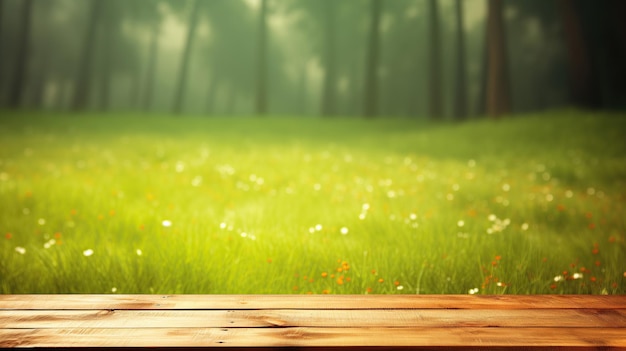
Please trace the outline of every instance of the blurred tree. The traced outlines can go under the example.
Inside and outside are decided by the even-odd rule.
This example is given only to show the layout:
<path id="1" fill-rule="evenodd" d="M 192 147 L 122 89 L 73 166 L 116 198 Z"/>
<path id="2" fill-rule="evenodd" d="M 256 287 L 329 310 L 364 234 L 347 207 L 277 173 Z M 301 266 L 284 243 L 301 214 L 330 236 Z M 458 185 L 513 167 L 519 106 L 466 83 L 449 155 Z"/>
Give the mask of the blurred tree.
<path id="1" fill-rule="evenodd" d="M 39 1 L 35 3 L 35 10 L 33 13 L 34 24 L 31 33 L 32 38 L 29 63 L 30 67 L 30 74 L 31 96 L 28 105 L 29 107 L 38 109 L 45 108 L 45 87 L 49 80 L 53 66 L 52 60 L 53 52 L 52 48 L 53 34 L 49 32 L 50 22 L 48 18 L 43 22 L 41 18 L 41 14 L 45 14 L 47 18 L 54 10 L 54 6 L 58 6 L 52 1 Z M 41 30 L 46 30 L 47 34 L 46 41 L 39 38 Z M 30 85 L 27 79 L 26 86 Z"/>
<path id="2" fill-rule="evenodd" d="M 182 17 L 187 14 L 184 10 L 188 8 L 186 1 L 174 0 L 135 0 L 131 1 L 126 1 L 122 9 L 124 17 L 133 25 L 136 36 L 132 38 L 135 42 L 140 41 L 147 35 L 145 60 L 141 60 L 136 64 L 137 68 L 134 73 L 133 78 L 133 90 L 131 104 L 145 111 L 151 110 L 152 108 L 155 89 L 158 59 L 160 55 L 159 42 L 162 24 L 167 16 L 171 16 Z M 139 69 L 142 65 L 145 66 L 143 79 Z M 136 51 L 141 50 L 137 45 Z"/>
<path id="3" fill-rule="evenodd" d="M 336 84 L 335 41 L 335 0 L 324 0 L 325 14 L 325 47 L 324 64 L 325 70 L 323 88 L 322 108 L 321 109 L 322 115 L 328 116 L 335 113 Z"/>
<path id="4" fill-rule="evenodd" d="M 556 0 L 561 17 L 563 25 L 566 45 L 567 49 L 570 86 L 571 103 L 580 107 L 591 108 L 596 108 L 600 107 L 600 98 L 599 91 L 593 70 L 592 59 L 588 49 L 578 11 L 573 0 Z"/>
<path id="5" fill-rule="evenodd" d="M 443 106 L 442 85 L 441 66 L 442 62 L 441 49 L 441 41 L 439 17 L 438 0 L 429 0 L 429 116 L 433 119 L 439 119 L 443 117 Z"/>
<path id="6" fill-rule="evenodd" d="M 308 110 L 307 109 L 307 99 L 308 91 L 307 87 L 308 83 L 308 73 L 305 65 L 301 72 L 297 90 L 298 88 L 298 104 L 300 108 L 300 113 L 306 115 Z"/>
<path id="7" fill-rule="evenodd" d="M 317 89 L 319 81 L 319 113 L 323 115 L 356 114 L 359 109 L 357 100 L 362 100 L 361 73 L 363 66 L 363 42 L 366 32 L 368 13 L 366 4 L 371 0 L 284 0 L 273 3 L 276 16 L 289 21 L 293 30 L 288 32 L 277 33 L 276 37 L 281 46 L 278 51 L 272 49 L 272 54 L 284 52 L 289 57 L 284 63 L 284 70 L 290 70 L 285 83 L 294 87 L 281 93 L 294 95 L 292 99 L 280 99 L 284 102 L 289 102 L 294 112 L 299 113 L 308 112 L 313 105 L 312 101 L 317 100 Z M 315 71 L 319 68 L 319 74 Z"/>
<path id="8" fill-rule="evenodd" d="M 622 57 L 626 57 L 626 2 L 622 0 L 612 0 L 612 7 L 609 8 L 610 13 L 612 14 L 611 23 L 614 28 L 617 38 L 616 42 L 618 45 L 621 52 Z"/>
<path id="9" fill-rule="evenodd" d="M 506 1 L 504 10 L 507 15 L 505 27 L 508 45 L 507 50 L 509 60 L 508 64 L 511 84 L 511 109 L 517 112 L 535 111 L 549 105 L 562 104 L 566 103 L 565 84 L 566 70 L 564 69 L 565 63 L 565 52 L 563 44 L 563 37 L 556 10 L 553 1 L 537 0 L 527 0 L 523 1 Z"/>
<path id="10" fill-rule="evenodd" d="M 9 91 L 9 96 L 8 105 L 12 108 L 16 108 L 20 106 L 22 99 L 27 72 L 27 66 L 30 59 L 29 51 L 30 47 L 30 37 L 33 0 L 24 0 L 22 3 L 22 7 L 20 15 L 20 28 L 18 32 L 19 36 L 17 40 L 18 47 L 15 55 L 16 65 L 12 79 L 11 87 Z"/>
<path id="11" fill-rule="evenodd" d="M 378 80 L 379 58 L 380 24 L 380 20 L 382 9 L 382 0 L 370 0 L 370 25 L 368 39 L 368 51 L 366 57 L 365 79 L 364 113 L 365 117 L 374 117 L 378 115 Z"/>
<path id="12" fill-rule="evenodd" d="M 177 83 L 175 93 L 173 108 L 172 112 L 179 115 L 182 111 L 189 67 L 189 63 L 191 56 L 191 50 L 195 38 L 199 17 L 199 0 L 192 0 L 192 3 L 190 16 L 190 20 L 187 31 L 183 54 L 179 70 Z"/>
<path id="13" fill-rule="evenodd" d="M 463 0 L 455 0 L 456 36 L 456 72 L 455 87 L 454 110 L 454 117 L 459 120 L 464 120 L 467 116 L 467 93 L 466 89 L 465 48 L 464 21 Z"/>
<path id="14" fill-rule="evenodd" d="M 96 44 L 95 37 L 100 18 L 100 14 L 102 9 L 103 0 L 91 0 L 89 4 L 89 14 L 88 27 L 85 35 L 76 78 L 74 86 L 74 94 L 71 106 L 72 111 L 78 111 L 83 110 L 87 107 L 88 99 L 90 94 L 91 80 L 91 69 L 93 52 Z"/>
<path id="15" fill-rule="evenodd" d="M 256 54 L 254 46 L 255 39 L 254 35 L 256 27 L 254 10 L 243 1 L 221 0 L 206 1 L 202 13 L 206 14 L 208 29 L 208 38 L 203 39 L 204 47 L 202 62 L 203 74 L 208 81 L 206 94 L 202 96 L 205 101 L 202 107 L 208 114 L 229 112 L 233 113 L 241 107 L 243 101 L 250 103 L 255 97 L 255 65 Z M 254 109 L 252 102 L 250 107 Z"/>
<path id="16" fill-rule="evenodd" d="M 508 67 L 506 51 L 505 30 L 502 15 L 503 9 L 502 0 L 489 0 L 488 4 L 487 25 L 487 63 L 486 108 L 487 115 L 493 118 L 498 118 L 511 112 L 510 93 L 510 86 L 508 74 Z"/>
<path id="17" fill-rule="evenodd" d="M 139 16 L 144 16 L 148 18 L 149 38 L 149 47 L 148 51 L 145 78 L 141 103 L 142 110 L 147 111 L 151 110 L 154 92 L 155 76 L 156 67 L 159 53 L 159 38 L 161 30 L 161 18 L 155 18 L 159 15 L 158 10 L 159 1 L 155 1 L 151 3 L 153 6 L 143 6 L 138 13 Z"/>
<path id="18" fill-rule="evenodd" d="M 101 49 L 101 53 L 99 57 L 101 61 L 100 70 L 100 75 L 99 106 L 99 110 L 106 111 L 109 109 L 110 97 L 110 85 L 112 73 L 111 65 L 115 55 L 116 45 L 116 40 L 114 32 L 116 24 L 114 21 L 119 17 L 116 13 L 115 8 L 117 0 L 104 0 L 99 16 L 101 17 L 100 37 L 98 43 Z"/>
<path id="19" fill-rule="evenodd" d="M 155 23 L 151 31 L 150 36 L 149 50 L 147 56 L 148 60 L 145 78 L 144 89 L 141 105 L 144 111 L 148 111 L 151 109 L 154 91 L 155 78 L 155 74 L 159 50 L 160 23 Z"/>
<path id="20" fill-rule="evenodd" d="M 613 0 L 608 2 L 607 10 L 608 24 L 608 32 L 611 38 L 611 50 L 608 56 L 614 60 L 611 66 L 616 68 L 612 86 L 609 88 L 613 95 L 612 102 L 615 108 L 622 110 L 626 110 L 626 66 L 622 63 L 626 62 L 626 1 L 620 0 Z"/>
<path id="21" fill-rule="evenodd" d="M 259 15 L 259 24 L 257 41 L 257 65 L 256 113 L 258 115 L 265 115 L 267 112 L 267 39 L 267 0 L 261 0 Z"/>
<path id="22" fill-rule="evenodd" d="M 4 0 L 0 0 L 0 76 L 4 70 L 4 51 L 3 47 L 5 40 L 4 42 L 3 33 L 4 35 L 3 26 L 5 21 L 4 18 Z M 0 79 L 0 107 L 3 103 L 4 97 L 4 86 L 3 81 L 4 80 Z"/>

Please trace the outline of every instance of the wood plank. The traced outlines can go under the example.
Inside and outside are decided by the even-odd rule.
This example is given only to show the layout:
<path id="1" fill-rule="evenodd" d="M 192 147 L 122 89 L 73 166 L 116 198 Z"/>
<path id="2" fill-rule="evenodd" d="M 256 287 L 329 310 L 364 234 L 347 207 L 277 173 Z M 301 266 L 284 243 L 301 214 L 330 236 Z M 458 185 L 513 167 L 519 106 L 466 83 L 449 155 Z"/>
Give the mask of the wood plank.
<path id="1" fill-rule="evenodd" d="M 200 347 L 204 346 L 219 347 L 330 347 L 389 346 L 460 347 L 535 347 L 560 346 L 566 348 L 581 347 L 596 347 L 603 349 L 626 349 L 626 334 L 624 329 L 617 328 L 607 329 L 585 328 L 299 328 L 198 328 L 88 329 L 77 328 L 67 329 L 0 329 L 0 347 L 92 347 L 96 345 L 100 347 Z"/>
<path id="2" fill-rule="evenodd" d="M 606 296 L 588 295 L 79 295 L 75 295 L 0 295 L 0 309 L 9 310 L 22 309 L 89 309 L 164 309 L 176 310 L 193 309 L 367 309 L 395 308 L 406 309 L 529 309 L 555 309 L 566 308 L 589 309 L 626 309 L 626 295 L 610 295 Z"/>
<path id="3" fill-rule="evenodd" d="M 50 311 L 22 310 L 0 311 L 0 328 L 26 328 L 152 328 L 160 327 L 183 328 L 209 328 L 318 327 L 348 328 L 357 326 L 362 327 L 529 327 L 626 328 L 626 309 L 620 310 L 565 309 L 557 310 L 540 309 L 536 310 L 433 310 L 401 310 L 198 310 L 72 310 Z"/>

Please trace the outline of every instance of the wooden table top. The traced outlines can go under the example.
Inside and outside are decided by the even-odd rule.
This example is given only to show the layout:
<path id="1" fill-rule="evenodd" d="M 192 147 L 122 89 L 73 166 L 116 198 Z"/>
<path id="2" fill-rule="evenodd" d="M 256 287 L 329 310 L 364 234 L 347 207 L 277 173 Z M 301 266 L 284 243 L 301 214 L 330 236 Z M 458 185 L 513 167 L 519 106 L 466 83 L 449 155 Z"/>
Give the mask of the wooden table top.
<path id="1" fill-rule="evenodd" d="M 117 347 L 194 348 L 270 348 L 293 347 L 319 350 L 327 348 L 416 349 L 590 349 L 626 349 L 626 296 L 557 295 L 246 295 L 0 295 L 0 347 L 101 348 Z"/>

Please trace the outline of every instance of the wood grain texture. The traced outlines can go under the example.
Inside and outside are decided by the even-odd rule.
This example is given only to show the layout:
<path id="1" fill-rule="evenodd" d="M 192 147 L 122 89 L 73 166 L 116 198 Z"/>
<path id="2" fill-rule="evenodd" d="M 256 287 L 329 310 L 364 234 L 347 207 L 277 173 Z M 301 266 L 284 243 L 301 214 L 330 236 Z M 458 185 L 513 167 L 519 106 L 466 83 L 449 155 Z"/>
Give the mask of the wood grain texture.
<path id="1" fill-rule="evenodd" d="M 395 310 L 206 310 L 65 310 L 61 311 L 39 310 L 24 310 L 0 311 L 0 328 L 34 328 L 38 329 L 55 328 L 151 328 L 170 327 L 193 328 L 260 328 L 283 327 L 312 327 L 347 328 L 356 326 L 393 328 L 404 327 L 503 327 L 515 328 L 551 326 L 585 328 L 626 328 L 626 310 L 577 310 L 573 309 L 553 310 L 462 310 L 412 310 L 399 309 Z"/>
<path id="2" fill-rule="evenodd" d="M 458 347 L 462 346 L 501 347 L 530 347 L 537 346 L 588 347 L 592 346 L 620 348 L 626 349 L 626 332 L 617 328 L 600 330 L 592 328 L 392 328 L 313 328 L 292 327 L 288 328 L 147 328 L 129 329 L 105 328 L 97 329 L 83 328 L 61 329 L 0 329 L 0 347 L 87 347 L 97 345 L 101 347 L 242 347 L 318 347 L 393 346 L 415 346 Z"/>
<path id="3" fill-rule="evenodd" d="M 339 295 L 311 296 L 299 295 L 0 295 L 0 347 L 81 349 L 88 348 L 224 348 L 234 349 L 253 348 L 257 351 L 274 348 L 310 349 L 315 351 L 366 348 L 373 350 L 440 349 L 531 349 L 626 350 L 626 296 L 554 295 L 545 296 L 387 295 L 371 295 L 361 296 Z"/>
<path id="4" fill-rule="evenodd" d="M 168 310 L 191 309 L 360 309 L 368 308 L 375 309 L 498 309 L 551 309 L 566 308 L 589 309 L 626 309 L 626 296 L 564 295 L 0 295 L 0 309 L 159 309 Z"/>

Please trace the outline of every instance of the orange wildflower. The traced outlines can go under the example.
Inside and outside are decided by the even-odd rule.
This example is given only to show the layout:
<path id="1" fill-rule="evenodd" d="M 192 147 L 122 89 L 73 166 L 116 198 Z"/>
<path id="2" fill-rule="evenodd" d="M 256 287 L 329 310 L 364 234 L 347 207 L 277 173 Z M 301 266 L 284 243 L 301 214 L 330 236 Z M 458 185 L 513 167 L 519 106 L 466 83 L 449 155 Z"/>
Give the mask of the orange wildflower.
<path id="1" fill-rule="evenodd" d="M 12 234 L 10 233 L 6 233 L 5 238 L 7 239 L 11 239 L 12 238 Z"/>
<path id="2" fill-rule="evenodd" d="M 324 272 L 320 275 L 323 277 L 327 277 L 328 275 L 328 273 L 326 272 Z"/>
<path id="3" fill-rule="evenodd" d="M 379 284 L 380 283 L 383 283 L 385 281 L 383 280 L 385 279 L 382 278 L 378 279 Z"/>

